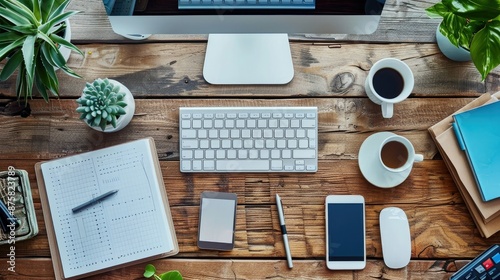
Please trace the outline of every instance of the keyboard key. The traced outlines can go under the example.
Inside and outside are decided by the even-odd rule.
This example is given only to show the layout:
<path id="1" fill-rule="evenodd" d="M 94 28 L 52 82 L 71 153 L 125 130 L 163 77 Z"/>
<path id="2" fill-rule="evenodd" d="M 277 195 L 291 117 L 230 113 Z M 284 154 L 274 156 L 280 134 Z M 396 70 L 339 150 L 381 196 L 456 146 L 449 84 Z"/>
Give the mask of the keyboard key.
<path id="1" fill-rule="evenodd" d="M 306 159 L 315 158 L 316 154 L 316 151 L 314 150 L 293 150 L 293 158 L 298 159 Z"/>
<path id="2" fill-rule="evenodd" d="M 220 171 L 235 171 L 242 170 L 249 171 L 247 170 L 256 171 L 265 171 L 270 169 L 269 162 L 269 160 L 248 160 L 244 161 L 232 160 L 221 160 L 217 161 L 217 170 Z"/>

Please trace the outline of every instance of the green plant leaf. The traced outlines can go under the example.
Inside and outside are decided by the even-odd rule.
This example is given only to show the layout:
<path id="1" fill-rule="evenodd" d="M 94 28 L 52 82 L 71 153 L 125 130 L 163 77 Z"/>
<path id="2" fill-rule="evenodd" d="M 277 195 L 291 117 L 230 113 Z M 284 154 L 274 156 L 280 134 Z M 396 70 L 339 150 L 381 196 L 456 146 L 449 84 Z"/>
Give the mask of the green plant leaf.
<path id="1" fill-rule="evenodd" d="M 15 71 L 23 61 L 22 52 L 18 51 L 12 55 L 7 61 L 5 65 L 0 74 L 0 81 L 4 81 L 10 77 Z"/>
<path id="2" fill-rule="evenodd" d="M 33 27 L 33 25 L 28 24 L 26 25 L 19 25 L 15 26 L 1 25 L 0 28 L 10 32 L 9 32 L 3 33 L 1 34 L 8 34 L 11 33 L 10 35 L 11 36 L 3 36 L 7 39 L 10 37 L 15 37 L 19 38 L 23 35 L 34 35 L 37 33 L 37 29 Z M 11 32 L 16 32 L 13 35 Z M 17 33 L 22 33 L 20 34 L 15 34 Z"/>
<path id="3" fill-rule="evenodd" d="M 35 65 L 34 60 L 35 62 L 35 45 L 36 37 L 34 36 L 27 36 L 22 47 L 22 51 L 28 77 L 31 82 L 33 80 Z"/>
<path id="4" fill-rule="evenodd" d="M 23 4 L 31 10 L 33 10 L 33 6 L 35 2 L 39 2 L 38 1 L 28 0 L 16 0 L 19 2 Z"/>
<path id="5" fill-rule="evenodd" d="M 22 37 L 22 36 L 14 32 L 0 32 L 0 44 L 4 47 L 9 44 L 17 40 Z M 0 25 L 0 29 L 4 29 L 7 31 L 16 31 L 12 29 L 8 29 L 11 27 L 9 26 L 4 26 Z"/>
<path id="6" fill-rule="evenodd" d="M 35 75 L 35 85 L 40 94 L 47 103 L 49 101 L 49 97 L 45 86 L 42 81 L 42 77 L 38 75 Z"/>
<path id="7" fill-rule="evenodd" d="M 482 75 L 482 79 L 484 80 L 491 70 L 500 65 L 500 21 L 493 21 L 490 22 L 474 36 L 471 45 L 471 57 L 476 67 Z"/>
<path id="8" fill-rule="evenodd" d="M 156 271 L 155 267 L 151 264 L 147 264 L 145 268 L 144 274 L 142 275 L 146 278 L 149 278 L 153 276 L 154 275 Z"/>
<path id="9" fill-rule="evenodd" d="M 20 38 L 15 41 L 11 43 L 7 46 L 1 49 L 0 50 L 0 57 L 3 58 L 17 48 L 18 48 L 23 45 L 23 38 Z"/>
<path id="10" fill-rule="evenodd" d="M 25 11 L 23 9 L 16 5 L 8 1 L 0 0 L 0 12 L 0 16 L 10 22 L 16 25 L 22 25 L 33 24 L 33 23 L 34 22 L 30 21 L 31 16 L 26 16 L 23 11 Z M 36 23 L 36 18 L 35 21 Z"/>
<path id="11" fill-rule="evenodd" d="M 42 53 L 50 64 L 58 68 L 62 68 L 66 63 L 65 59 L 57 48 L 53 48 L 54 45 L 52 45 L 46 41 L 46 42 L 42 43 L 41 47 Z"/>
<path id="12" fill-rule="evenodd" d="M 467 23 L 467 19 L 453 14 L 452 13 L 448 13 L 443 16 L 443 20 L 439 26 L 439 30 L 443 35 L 449 39 L 452 44 L 458 47 L 460 38 L 461 38 L 462 30 Z M 467 48 L 468 50 L 468 45 Z"/>
<path id="13" fill-rule="evenodd" d="M 180 272 L 176 270 L 172 270 L 161 274 L 160 276 L 161 280 L 183 280 L 183 278 Z"/>
<path id="14" fill-rule="evenodd" d="M 62 1 L 58 0 L 52 0 L 54 3 L 53 7 L 52 5 L 52 10 L 48 17 L 47 16 L 46 21 L 49 21 L 56 16 L 57 16 L 63 13 L 63 12 L 66 8 L 70 2 L 72 0 L 66 0 Z"/>
<path id="15" fill-rule="evenodd" d="M 471 20 L 477 20 L 486 21 L 495 18 L 500 15 L 500 0 L 443 0 L 442 3 L 453 13 L 460 16 L 467 18 Z"/>
<path id="16" fill-rule="evenodd" d="M 39 0 L 40 2 L 41 11 L 42 17 L 42 22 L 46 22 L 54 12 L 57 8 L 64 4 L 65 0 Z M 66 9 L 67 4 L 66 4 L 62 10 Z"/>
<path id="17" fill-rule="evenodd" d="M 441 2 L 440 2 L 426 9 L 426 11 L 427 15 L 431 18 L 441 18 L 446 14 L 450 13 L 450 11 L 447 6 L 446 6 Z"/>
<path id="18" fill-rule="evenodd" d="M 61 37 L 55 34 L 51 34 L 50 36 L 49 34 L 49 38 L 60 45 L 64 46 L 78 53 L 83 56 L 84 56 L 83 52 L 70 42 L 67 41 Z"/>
<path id="19" fill-rule="evenodd" d="M 53 66 L 49 65 L 48 67 L 44 66 L 47 64 L 44 61 L 43 56 L 38 56 L 38 60 L 36 64 L 35 75 L 39 80 L 42 84 L 37 84 L 37 87 L 40 91 L 40 86 L 43 86 L 43 91 L 49 90 L 54 96 L 58 96 L 58 81 Z M 43 96 L 45 100 L 45 97 L 41 91 L 42 96 Z M 48 93 L 46 93 L 47 97 L 48 99 Z"/>
<path id="20" fill-rule="evenodd" d="M 40 61 L 41 61 L 41 65 L 43 65 L 45 72 L 48 76 L 49 82 L 45 83 L 44 84 L 56 95 L 58 95 L 58 84 L 59 86 L 57 74 L 56 76 L 54 67 L 48 62 L 44 55 L 39 55 Z M 43 71 L 42 69 L 40 72 Z"/>
<path id="21" fill-rule="evenodd" d="M 57 29 L 52 29 L 56 26 L 57 26 L 63 22 L 67 19 L 76 14 L 80 12 L 74 11 L 70 11 L 72 12 L 66 12 L 62 14 L 60 14 L 51 19 L 39 27 L 39 31 L 47 34 L 50 33 L 55 33 Z"/>
<path id="22" fill-rule="evenodd" d="M 14 13 L 22 17 L 30 23 L 36 25 L 38 24 L 38 21 L 33 12 L 32 7 L 32 3 L 30 3 L 28 7 L 21 1 L 5 1 L 1 0 L 7 9 L 10 9 L 10 14 Z"/>

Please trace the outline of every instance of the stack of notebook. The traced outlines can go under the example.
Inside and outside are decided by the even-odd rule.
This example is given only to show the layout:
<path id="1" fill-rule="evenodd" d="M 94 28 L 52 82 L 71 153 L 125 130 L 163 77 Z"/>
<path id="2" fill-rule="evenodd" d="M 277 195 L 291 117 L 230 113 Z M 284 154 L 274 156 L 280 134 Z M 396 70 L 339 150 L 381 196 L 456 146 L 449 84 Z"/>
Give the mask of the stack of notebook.
<path id="1" fill-rule="evenodd" d="M 471 155 L 468 147 L 471 147 L 471 141 L 467 139 L 459 138 L 461 140 L 468 140 L 464 142 L 457 140 L 457 135 L 461 135 L 464 131 L 464 125 L 453 129 L 453 123 L 460 124 L 461 119 L 469 120 L 467 114 L 474 113 L 478 117 L 477 111 L 471 111 L 477 108 L 490 103 L 495 102 L 500 98 L 500 92 L 492 95 L 488 94 L 483 95 L 461 109 L 454 113 L 455 116 L 449 116 L 428 129 L 439 150 L 473 218 L 479 230 L 484 237 L 488 238 L 500 230 L 500 198 L 497 198 L 488 191 L 492 186 L 481 181 L 482 174 L 486 169 L 495 164 L 499 164 L 500 149 L 490 151 L 489 156 L 496 159 L 489 163 L 482 166 L 474 166 L 474 155 Z M 489 137 L 500 137 L 500 133 L 488 133 L 493 131 L 488 123 L 498 123 L 500 111 L 494 110 L 490 106 L 490 113 L 487 114 L 488 118 L 483 122 L 476 121 L 477 125 L 472 132 L 480 142 Z M 498 172 L 488 174 L 499 176 L 500 172 Z M 500 183 L 496 183 L 495 189 L 499 189 Z M 459 117 L 460 114 L 467 111 L 470 112 Z M 479 147 L 477 143 L 473 143 L 475 148 Z M 470 129 L 465 125 L 465 130 Z M 500 182 L 497 178 L 496 182 Z"/>

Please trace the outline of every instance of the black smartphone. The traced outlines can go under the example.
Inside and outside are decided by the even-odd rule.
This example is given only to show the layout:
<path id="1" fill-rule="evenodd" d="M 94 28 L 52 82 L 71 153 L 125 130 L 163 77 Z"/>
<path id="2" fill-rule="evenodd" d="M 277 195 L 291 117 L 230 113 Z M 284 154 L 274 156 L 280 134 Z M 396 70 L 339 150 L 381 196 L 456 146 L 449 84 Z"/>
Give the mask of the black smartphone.
<path id="1" fill-rule="evenodd" d="M 234 237 L 236 217 L 237 195 L 233 193 L 217 192 L 210 192 L 206 191 L 201 193 L 201 197 L 199 219 L 198 242 L 198 247 L 202 249 L 228 251 L 234 249 Z"/>

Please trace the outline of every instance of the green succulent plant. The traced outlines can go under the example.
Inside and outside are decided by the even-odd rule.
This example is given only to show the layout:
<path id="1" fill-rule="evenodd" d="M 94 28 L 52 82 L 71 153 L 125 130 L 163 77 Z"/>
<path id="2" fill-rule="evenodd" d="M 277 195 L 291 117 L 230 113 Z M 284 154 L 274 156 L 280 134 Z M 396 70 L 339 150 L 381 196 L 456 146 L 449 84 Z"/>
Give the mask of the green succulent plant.
<path id="1" fill-rule="evenodd" d="M 500 64 L 500 0 L 443 0 L 426 9 L 428 16 L 435 18 L 443 18 L 438 30 L 453 43 L 456 47 L 462 47 L 470 52 L 473 63 L 481 74 L 483 81 L 491 70 L 492 70 Z"/>
<path id="2" fill-rule="evenodd" d="M 124 109 L 128 104 L 124 101 L 125 93 L 120 92 L 120 85 L 115 85 L 107 79 L 97 79 L 92 83 L 86 83 L 82 96 L 75 101 L 80 105 L 76 110 L 80 114 L 80 118 L 86 121 L 91 126 L 98 126 L 104 131 L 107 125 L 111 124 L 112 126 L 116 128 L 117 119 L 126 113 Z"/>
<path id="3" fill-rule="evenodd" d="M 57 67 L 72 77 L 82 78 L 69 68 L 60 50 L 60 46 L 64 46 L 83 55 L 79 49 L 59 35 L 66 27 L 64 21 L 79 12 L 76 11 L 64 11 L 71 0 L 0 0 L 0 61 L 8 59 L 0 73 L 0 81 L 6 81 L 17 69 L 16 92 L 18 100 L 23 98 L 26 104 L 32 96 L 34 84 L 43 98 L 48 101 L 50 92 L 55 96 L 59 96 L 59 82 L 55 71 Z"/>

